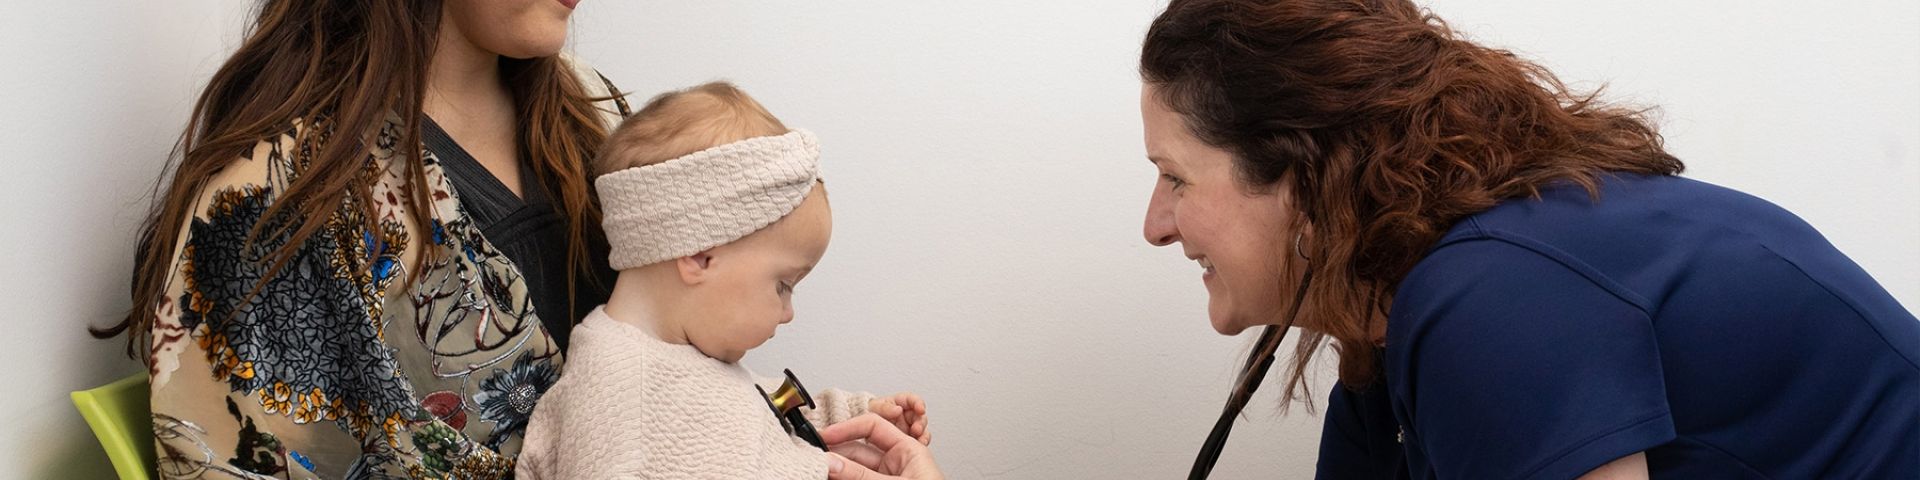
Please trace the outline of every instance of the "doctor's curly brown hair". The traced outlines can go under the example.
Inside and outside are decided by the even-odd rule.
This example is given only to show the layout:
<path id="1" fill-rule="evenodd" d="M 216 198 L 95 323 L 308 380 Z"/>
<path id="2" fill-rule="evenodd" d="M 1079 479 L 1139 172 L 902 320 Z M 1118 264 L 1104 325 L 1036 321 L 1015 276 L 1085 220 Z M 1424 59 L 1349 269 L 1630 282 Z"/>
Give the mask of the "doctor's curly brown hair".
<path id="1" fill-rule="evenodd" d="M 1285 181 L 1310 233 L 1306 245 L 1314 280 L 1299 309 L 1302 329 L 1284 399 L 1298 399 L 1308 359 L 1330 338 L 1338 353 L 1341 384 L 1356 388 L 1371 384 L 1379 375 L 1378 342 L 1396 285 L 1452 225 L 1505 199 L 1534 196 L 1548 184 L 1573 183 L 1595 192 L 1599 177 L 1612 173 L 1674 175 L 1685 167 L 1669 153 L 1644 111 L 1600 103 L 1596 93 L 1574 94 L 1549 71 L 1509 52 L 1473 43 L 1409 0 L 1174 0 L 1150 26 L 1141 55 L 1140 75 L 1199 139 L 1233 154 L 1238 177 L 1249 191 L 1268 191 Z"/>

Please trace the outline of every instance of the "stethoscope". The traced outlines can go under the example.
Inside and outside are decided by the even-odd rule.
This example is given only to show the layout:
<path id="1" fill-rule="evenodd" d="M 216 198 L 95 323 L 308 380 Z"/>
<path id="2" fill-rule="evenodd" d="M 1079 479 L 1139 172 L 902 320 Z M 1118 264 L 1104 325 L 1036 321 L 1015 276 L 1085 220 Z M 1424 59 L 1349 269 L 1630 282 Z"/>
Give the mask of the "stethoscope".
<path id="1" fill-rule="evenodd" d="M 783 370 L 786 379 L 772 394 L 768 394 L 761 386 L 756 386 L 772 411 L 777 420 L 787 432 L 802 439 L 811 445 L 824 451 L 827 447 L 815 428 L 805 417 L 800 407 L 815 408 L 815 403 L 811 396 L 790 370 Z"/>
<path id="2" fill-rule="evenodd" d="M 1242 370 L 1237 384 L 1245 387 L 1237 387 L 1232 391 L 1223 411 L 1201 449 L 1190 471 L 1189 480 L 1205 480 L 1218 460 L 1236 417 L 1240 414 L 1264 379 L 1274 361 L 1275 353 L 1296 320 L 1312 277 L 1312 269 L 1309 265 L 1303 276 L 1283 324 L 1266 326 L 1257 341 L 1254 352 Z M 1296 238 L 1296 251 L 1299 244 Z"/>

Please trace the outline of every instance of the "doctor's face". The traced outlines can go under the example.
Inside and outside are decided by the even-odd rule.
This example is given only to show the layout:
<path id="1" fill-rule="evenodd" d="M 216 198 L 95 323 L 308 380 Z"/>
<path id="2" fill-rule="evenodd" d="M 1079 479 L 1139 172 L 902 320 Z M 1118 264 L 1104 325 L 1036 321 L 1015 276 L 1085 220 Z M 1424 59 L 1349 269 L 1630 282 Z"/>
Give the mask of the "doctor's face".
<path id="1" fill-rule="evenodd" d="M 1291 292 L 1298 279 L 1288 273 L 1300 271 L 1294 251 L 1295 235 L 1289 183 L 1284 180 L 1272 188 L 1254 189 L 1243 184 L 1236 175 L 1233 154 L 1207 144 L 1191 133 L 1182 115 L 1167 108 L 1150 85 L 1142 89 L 1141 104 L 1145 144 L 1149 159 L 1159 172 L 1147 210 L 1143 233 L 1148 242 L 1156 246 L 1179 245 L 1187 258 L 1194 260 L 1201 269 L 1199 279 L 1208 292 L 1210 324 L 1220 334 L 1235 335 L 1252 326 L 1282 323 L 1287 299 L 1283 292 Z"/>

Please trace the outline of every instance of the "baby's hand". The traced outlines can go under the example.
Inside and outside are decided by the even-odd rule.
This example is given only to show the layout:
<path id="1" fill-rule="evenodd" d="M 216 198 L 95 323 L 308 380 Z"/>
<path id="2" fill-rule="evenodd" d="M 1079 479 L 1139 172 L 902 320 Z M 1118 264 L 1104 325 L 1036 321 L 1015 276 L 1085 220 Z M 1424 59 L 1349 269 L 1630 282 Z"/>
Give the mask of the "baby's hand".
<path id="1" fill-rule="evenodd" d="M 925 402 L 915 393 L 903 392 L 888 396 L 876 398 L 869 403 L 869 412 L 876 414 L 898 427 L 902 431 L 913 437 L 924 445 L 930 444 L 931 436 L 928 426 Z"/>

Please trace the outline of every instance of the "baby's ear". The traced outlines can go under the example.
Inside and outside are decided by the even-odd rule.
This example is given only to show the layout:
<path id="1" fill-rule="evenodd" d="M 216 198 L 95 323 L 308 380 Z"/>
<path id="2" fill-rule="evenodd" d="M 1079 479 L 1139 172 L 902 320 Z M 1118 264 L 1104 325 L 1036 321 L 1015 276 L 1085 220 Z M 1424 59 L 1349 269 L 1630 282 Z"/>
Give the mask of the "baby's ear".
<path id="1" fill-rule="evenodd" d="M 688 285 L 697 285 L 705 282 L 710 275 L 713 258 L 711 250 L 696 253 L 692 255 L 681 257 L 675 260 L 675 265 L 682 281 Z"/>

